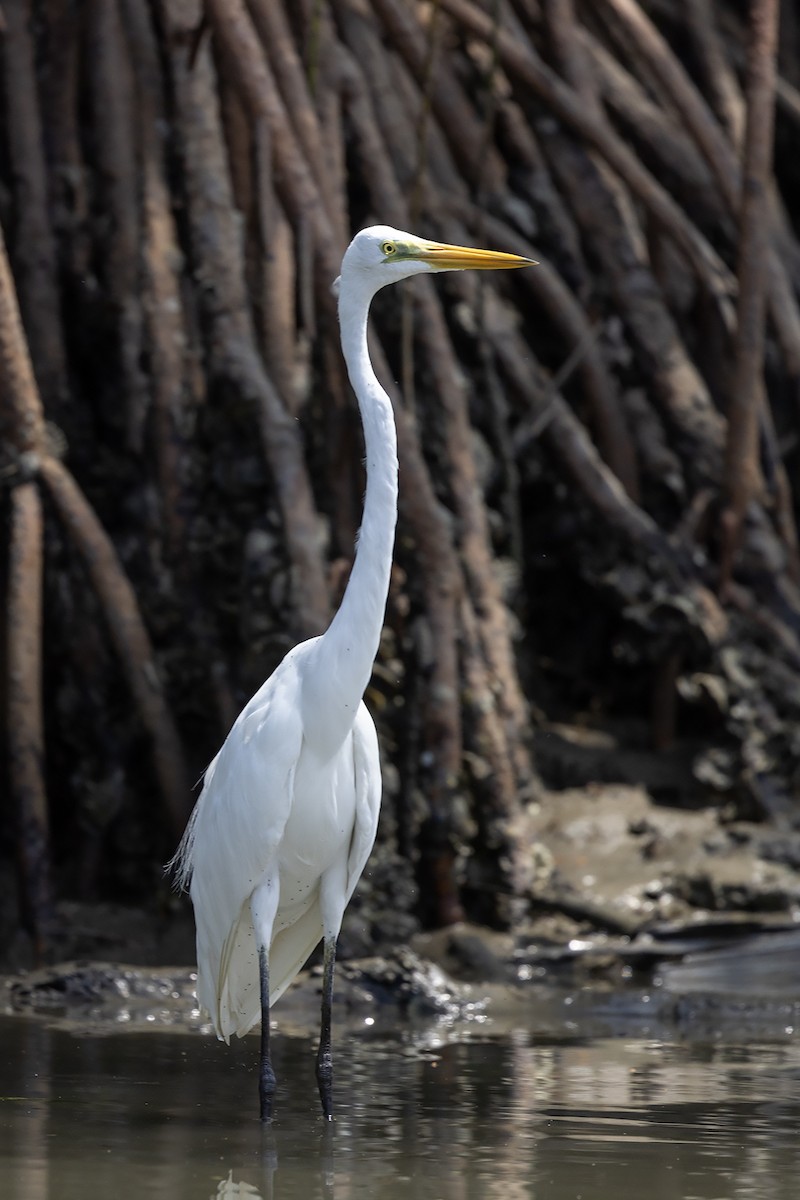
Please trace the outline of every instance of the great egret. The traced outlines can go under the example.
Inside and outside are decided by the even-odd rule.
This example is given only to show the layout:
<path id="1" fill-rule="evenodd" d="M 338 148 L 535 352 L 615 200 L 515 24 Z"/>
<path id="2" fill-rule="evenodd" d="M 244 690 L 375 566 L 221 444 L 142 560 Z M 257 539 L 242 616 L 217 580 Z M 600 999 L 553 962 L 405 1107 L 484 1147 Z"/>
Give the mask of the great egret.
<path id="1" fill-rule="evenodd" d="M 385 285 L 416 274 L 443 270 L 516 268 L 532 262 L 519 256 L 428 241 L 383 225 L 359 231 L 344 254 L 337 290 L 342 349 L 364 427 L 367 481 L 362 522 L 353 568 L 341 605 L 326 632 L 293 648 L 243 710 L 205 775 L 204 786 L 172 864 L 181 885 L 189 883 L 196 921 L 199 1003 L 209 1011 L 218 1037 L 228 1042 L 232 1033 L 242 1036 L 261 1020 L 260 1113 L 262 1121 L 271 1121 L 276 1082 L 270 1058 L 270 1006 L 282 995 L 321 938 L 325 940 L 321 1029 L 316 1071 L 324 1117 L 332 1117 L 331 1013 L 336 946 L 344 911 L 373 847 L 382 792 L 377 733 L 362 699 L 378 648 L 388 590 L 397 512 L 396 433 L 391 403 L 372 370 L 367 347 L 368 312 L 374 294 Z"/>

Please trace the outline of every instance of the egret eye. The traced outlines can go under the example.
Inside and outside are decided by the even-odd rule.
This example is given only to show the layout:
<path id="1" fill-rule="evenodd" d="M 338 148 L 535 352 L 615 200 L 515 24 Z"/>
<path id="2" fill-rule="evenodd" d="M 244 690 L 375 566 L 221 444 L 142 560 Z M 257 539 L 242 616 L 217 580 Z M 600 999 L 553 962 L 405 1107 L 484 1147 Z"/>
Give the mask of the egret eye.
<path id="1" fill-rule="evenodd" d="M 396 247 L 394 243 L 388 241 L 384 242 L 381 248 L 384 255 L 388 257 L 393 256 L 396 252 Z"/>

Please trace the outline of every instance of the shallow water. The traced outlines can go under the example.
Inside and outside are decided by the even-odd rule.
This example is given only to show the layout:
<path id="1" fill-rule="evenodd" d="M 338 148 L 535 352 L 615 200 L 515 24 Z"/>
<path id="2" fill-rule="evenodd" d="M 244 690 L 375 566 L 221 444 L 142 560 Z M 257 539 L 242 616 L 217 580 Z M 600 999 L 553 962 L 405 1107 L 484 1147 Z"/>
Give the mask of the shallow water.
<path id="1" fill-rule="evenodd" d="M 583 1041 L 578 1035 L 544 1039 L 520 1028 L 496 1037 L 478 1028 L 466 1040 L 446 1042 L 434 1030 L 377 1037 L 369 1031 L 340 1033 L 335 1085 L 336 1123 L 325 1128 L 318 1114 L 311 1039 L 274 1036 L 274 1057 L 279 1083 L 277 1119 L 268 1133 L 255 1120 L 257 1037 L 226 1047 L 206 1036 L 158 1032 L 96 1035 L 54 1029 L 34 1019 L 0 1019 L 0 1196 L 23 1200 L 150 1197 L 337 1198 L 375 1197 L 444 1200 L 535 1197 L 539 1200 L 796 1200 L 800 1182 L 800 1047 L 792 1034 L 769 1042 L 674 1041 L 640 1035 Z"/>

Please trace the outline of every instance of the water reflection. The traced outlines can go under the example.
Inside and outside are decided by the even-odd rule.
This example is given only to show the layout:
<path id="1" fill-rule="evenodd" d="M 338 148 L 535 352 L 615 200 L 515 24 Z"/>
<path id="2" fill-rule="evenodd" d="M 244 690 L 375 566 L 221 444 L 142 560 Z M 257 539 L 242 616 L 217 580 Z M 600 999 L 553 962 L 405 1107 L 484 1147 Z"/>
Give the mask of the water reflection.
<path id="1" fill-rule="evenodd" d="M 780 1044 L 690 1044 L 643 1038 L 544 1042 L 527 1031 L 421 1050 L 411 1039 L 379 1039 L 350 1035 L 340 1043 L 337 1066 L 337 1121 L 331 1129 L 319 1120 L 311 1041 L 275 1037 L 280 1106 L 273 1130 L 263 1131 L 257 1119 L 256 1044 L 251 1038 L 228 1049 L 205 1037 L 152 1033 L 96 1037 L 51 1030 L 36 1021 L 0 1020 L 0 1189 L 15 1200 L 84 1200 L 87 1192 L 114 1200 L 238 1198 L 265 1200 L 383 1198 L 536 1200 L 759 1200 L 794 1200 L 800 1168 L 800 1051 L 794 1037 Z"/>
<path id="2" fill-rule="evenodd" d="M 222 1200 L 241 1200 L 241 1198 L 250 1198 L 250 1200 L 263 1200 L 257 1189 L 245 1181 L 234 1181 L 232 1168 L 227 1178 L 219 1182 L 216 1193 L 216 1197 Z M 209 1200 L 215 1200 L 212 1196 Z"/>

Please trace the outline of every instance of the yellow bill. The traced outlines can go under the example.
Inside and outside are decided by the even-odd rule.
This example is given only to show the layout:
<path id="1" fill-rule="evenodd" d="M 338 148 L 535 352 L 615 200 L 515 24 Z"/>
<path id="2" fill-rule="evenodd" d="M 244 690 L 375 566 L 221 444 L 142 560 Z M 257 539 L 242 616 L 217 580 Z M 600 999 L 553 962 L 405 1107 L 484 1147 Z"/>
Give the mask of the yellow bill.
<path id="1" fill-rule="evenodd" d="M 509 253 L 433 242 L 423 242 L 420 248 L 415 248 L 415 257 L 428 264 L 435 269 L 449 270 L 468 269 L 490 270 L 519 268 L 537 264 L 535 260 Z"/>

